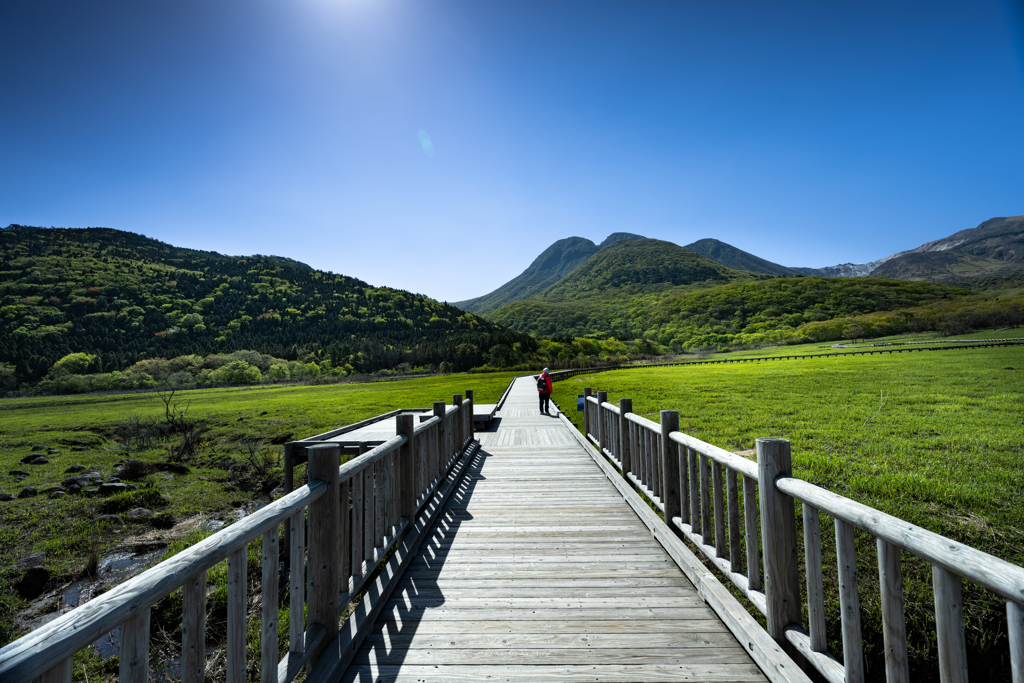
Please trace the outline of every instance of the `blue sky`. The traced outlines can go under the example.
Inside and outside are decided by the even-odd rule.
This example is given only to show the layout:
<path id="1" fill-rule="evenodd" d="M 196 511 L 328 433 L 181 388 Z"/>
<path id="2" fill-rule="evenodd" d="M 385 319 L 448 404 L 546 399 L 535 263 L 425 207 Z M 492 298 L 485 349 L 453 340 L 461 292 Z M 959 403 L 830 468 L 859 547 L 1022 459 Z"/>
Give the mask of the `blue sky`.
<path id="1" fill-rule="evenodd" d="M 386 0 L 139 0 L 90 3 L 7 0 L 0 7 L 0 225 L 105 226 L 141 233 L 177 245 L 235 254 L 279 253 L 322 268 L 452 301 L 485 294 L 520 272 L 552 241 L 575 234 L 599 241 L 613 231 L 630 231 L 683 244 L 711 236 L 783 265 L 820 266 L 872 260 L 976 225 L 989 217 L 1024 214 L 1024 2 L 1017 0 L 954 2 L 578 2 Z"/>

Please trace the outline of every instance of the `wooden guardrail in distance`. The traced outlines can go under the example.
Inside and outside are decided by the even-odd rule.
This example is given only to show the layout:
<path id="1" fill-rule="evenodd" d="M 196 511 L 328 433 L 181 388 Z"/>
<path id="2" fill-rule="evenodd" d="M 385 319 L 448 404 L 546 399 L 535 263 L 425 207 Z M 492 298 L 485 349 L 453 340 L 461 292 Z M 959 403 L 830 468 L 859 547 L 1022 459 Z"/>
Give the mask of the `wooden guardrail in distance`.
<path id="1" fill-rule="evenodd" d="M 609 404 L 606 393 L 584 389 L 584 436 L 663 514 L 666 522 L 699 548 L 709 561 L 766 617 L 768 634 L 778 643 L 793 648 L 830 683 L 862 683 L 865 679 L 854 539 L 855 527 L 873 536 L 877 542 L 887 682 L 907 683 L 909 678 L 900 553 L 908 552 L 931 563 L 941 683 L 965 683 L 968 679 L 961 585 L 963 578 L 992 591 L 1006 601 L 1013 683 L 1024 683 L 1024 572 L 1023 568 L 801 480 L 792 475 L 789 440 L 758 438 L 756 462 L 678 431 L 678 412 L 662 410 L 660 424 L 635 414 L 628 397 Z M 834 517 L 839 579 L 843 664 L 827 651 L 822 568 L 820 513 Z M 800 587 L 795 500 L 802 504 L 806 586 Z M 801 618 L 804 605 L 808 615 L 806 625 Z"/>
<path id="2" fill-rule="evenodd" d="M 71 683 L 73 655 L 120 625 L 119 683 L 142 683 L 149 678 L 149 631 L 151 606 L 177 589 L 183 588 L 181 673 L 183 683 L 202 682 L 206 666 L 206 572 L 224 559 L 228 560 L 227 639 L 227 683 L 246 682 L 247 550 L 249 543 L 262 538 L 262 620 L 261 683 L 290 683 L 305 665 L 307 681 L 344 666 L 361 642 L 401 572 L 453 486 L 452 471 L 461 465 L 473 448 L 472 391 L 466 391 L 467 399 L 456 396 L 451 407 L 435 402 L 432 418 L 416 425 L 410 413 L 397 416 L 396 436 L 339 466 L 340 446 L 327 438 L 308 446 L 308 484 L 0 649 L 0 679 L 5 683 Z M 291 530 L 288 653 L 278 659 L 278 602 L 281 525 Z M 341 611 L 366 590 L 358 608 L 339 633 Z"/>

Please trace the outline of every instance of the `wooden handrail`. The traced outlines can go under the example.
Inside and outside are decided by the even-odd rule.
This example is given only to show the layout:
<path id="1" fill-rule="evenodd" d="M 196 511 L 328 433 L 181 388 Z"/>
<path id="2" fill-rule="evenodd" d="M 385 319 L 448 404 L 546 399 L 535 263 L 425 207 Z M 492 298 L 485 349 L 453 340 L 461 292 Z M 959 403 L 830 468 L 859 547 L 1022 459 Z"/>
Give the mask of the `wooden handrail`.
<path id="1" fill-rule="evenodd" d="M 1005 599 L 1024 604 L 1024 568 L 897 518 L 794 477 L 781 477 L 774 483 L 780 491 L 903 549 L 996 593 Z"/>
<path id="2" fill-rule="evenodd" d="M 396 416 L 396 435 L 339 465 L 339 445 L 330 439 L 353 430 L 354 426 L 339 428 L 299 442 L 309 453 L 309 483 L 1 649 L 0 678 L 4 683 L 26 683 L 40 677 L 47 683 L 70 683 L 72 655 L 120 625 L 122 629 L 120 683 L 142 683 L 148 674 L 150 607 L 176 589 L 184 587 L 182 642 L 182 681 L 201 681 L 205 665 L 206 571 L 228 559 L 227 667 L 229 680 L 244 680 L 247 603 L 247 546 L 262 536 L 262 590 L 275 597 L 263 604 L 261 683 L 289 683 L 304 666 L 333 666 L 326 642 L 334 640 L 341 609 L 378 578 L 381 566 L 409 532 L 421 533 L 427 517 L 438 515 L 435 494 L 446 480 L 455 462 L 473 447 L 472 392 L 467 390 L 465 400 L 456 395 L 451 406 L 436 401 L 431 419 L 414 426 L 411 411 L 393 411 L 356 424 L 361 427 Z M 277 594 L 280 528 L 286 528 L 291 567 L 289 652 L 278 662 Z M 355 634 L 365 638 L 365 628 Z"/>
<path id="3" fill-rule="evenodd" d="M 7 683 L 29 681 L 41 675 L 56 663 L 74 654 L 139 612 L 146 609 L 184 584 L 189 577 L 209 569 L 289 517 L 326 493 L 327 484 L 314 481 L 125 582 L 0 649 L 0 678 Z"/>
<path id="4" fill-rule="evenodd" d="M 1024 568 L 793 477 L 789 469 L 789 442 L 781 439 L 759 439 L 756 462 L 676 430 L 675 411 L 662 411 L 662 424 L 632 413 L 632 400 L 621 398 L 618 410 L 606 401 L 606 393 L 584 388 L 584 438 L 593 444 L 632 486 L 650 501 L 682 537 L 696 545 L 710 563 L 732 582 L 768 620 L 768 632 L 777 642 L 790 644 L 830 683 L 862 681 L 863 667 L 853 528 L 861 529 L 877 538 L 887 680 L 901 683 L 908 680 L 906 631 L 904 621 L 899 553 L 902 549 L 932 563 L 942 683 L 966 682 L 966 656 L 960 583 L 966 578 L 1007 600 L 1009 645 L 1014 683 L 1024 683 Z M 822 592 L 820 511 L 836 519 L 844 661 L 842 665 L 827 652 Z M 808 630 L 801 623 L 801 594 L 796 556 L 795 500 L 803 504 L 806 589 Z M 762 591 L 759 550 L 763 547 L 767 589 Z M 742 521 L 738 503 L 743 495 Z"/>

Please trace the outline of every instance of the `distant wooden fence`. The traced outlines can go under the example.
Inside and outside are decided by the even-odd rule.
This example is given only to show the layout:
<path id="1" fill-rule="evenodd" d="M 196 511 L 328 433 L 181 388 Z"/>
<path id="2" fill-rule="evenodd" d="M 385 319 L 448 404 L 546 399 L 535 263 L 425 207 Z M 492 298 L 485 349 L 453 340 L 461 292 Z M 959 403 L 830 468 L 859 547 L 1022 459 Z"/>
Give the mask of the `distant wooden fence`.
<path id="1" fill-rule="evenodd" d="M 918 347 L 877 349 L 865 351 L 831 352 L 816 354 L 793 354 L 763 357 L 684 361 L 669 363 L 653 363 L 622 365 L 613 365 L 570 369 L 551 372 L 552 381 L 557 381 L 580 375 L 616 370 L 646 369 L 656 367 L 673 367 L 697 365 L 743 363 L 847 356 L 885 354 L 908 352 L 937 351 L 1024 345 L 1024 340 L 1014 339 L 935 347 Z"/>
<path id="2" fill-rule="evenodd" d="M 853 528 L 861 529 L 877 539 L 886 675 L 888 683 L 906 683 L 909 679 L 900 554 L 904 550 L 929 562 L 932 568 L 940 676 L 943 683 L 965 683 L 968 678 L 961 592 L 962 578 L 974 582 L 1006 600 L 1013 683 L 1024 683 L 1024 569 L 791 476 L 790 442 L 782 439 L 758 439 L 756 463 L 678 431 L 678 412 L 661 410 L 661 424 L 632 413 L 632 399 L 622 398 L 617 406 L 607 402 L 607 394 L 586 388 L 583 433 L 618 470 L 661 511 L 667 523 L 692 542 L 766 617 L 768 634 L 781 645 L 793 646 L 829 683 L 861 683 L 865 678 Z M 842 665 L 827 651 L 821 555 L 820 512 L 835 518 L 843 656 Z M 802 503 L 806 588 L 801 596 L 794 500 Z M 802 623 L 802 605 L 807 607 L 809 624 Z M 759 558 L 759 541 L 766 557 Z"/>
<path id="3" fill-rule="evenodd" d="M 308 483 L 249 516 L 0 649 L 0 679 L 5 683 L 71 683 L 73 655 L 120 625 L 121 629 L 119 683 L 142 683 L 149 678 L 150 611 L 154 603 L 183 587 L 181 672 L 183 683 L 202 682 L 206 664 L 206 571 L 228 559 L 227 638 L 227 683 L 246 683 L 247 546 L 262 537 L 261 683 L 290 683 L 305 664 L 307 681 L 327 681 L 344 670 L 447 497 L 473 446 L 472 391 L 455 397 L 451 406 L 435 402 L 433 417 L 415 426 L 412 413 L 398 414 L 395 437 L 339 466 L 340 444 L 331 442 L 329 434 L 318 443 L 308 445 Z M 278 660 L 279 531 L 282 524 L 290 531 L 289 652 Z M 339 632 L 340 613 L 362 592 L 363 598 Z"/>

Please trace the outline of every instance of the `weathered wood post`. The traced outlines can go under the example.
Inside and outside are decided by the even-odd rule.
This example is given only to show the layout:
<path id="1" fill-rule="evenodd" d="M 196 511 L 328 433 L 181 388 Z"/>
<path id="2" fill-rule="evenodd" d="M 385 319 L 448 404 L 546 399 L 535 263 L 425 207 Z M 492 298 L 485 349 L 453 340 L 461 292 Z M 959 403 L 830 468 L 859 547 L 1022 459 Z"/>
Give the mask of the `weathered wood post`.
<path id="1" fill-rule="evenodd" d="M 590 406 L 588 398 L 592 395 L 592 388 L 586 387 L 588 388 L 584 388 L 584 408 L 583 415 L 584 437 L 591 433 L 590 416 Z"/>
<path id="2" fill-rule="evenodd" d="M 437 449 L 437 462 L 435 465 L 435 471 L 431 473 L 433 477 L 439 478 L 448 454 L 446 452 L 446 443 L 447 439 L 445 419 L 446 411 L 446 405 L 444 401 L 433 402 L 433 412 L 434 416 L 439 418 L 440 422 L 435 429 Z"/>
<path id="3" fill-rule="evenodd" d="M 1008 632 L 1010 645 L 1012 681 L 1024 680 L 1024 606 L 1008 600 L 1007 604 Z"/>
<path id="4" fill-rule="evenodd" d="M 73 656 L 65 659 L 57 664 L 48 671 L 42 674 L 36 681 L 38 683 L 71 683 L 73 676 Z"/>
<path id="5" fill-rule="evenodd" d="M 472 441 L 474 432 L 474 423 L 473 419 L 475 403 L 474 398 L 474 390 L 465 390 L 466 399 L 469 401 L 468 409 L 468 413 L 466 417 L 467 421 L 467 427 L 468 431 L 467 435 L 470 441 Z"/>
<path id="6" fill-rule="evenodd" d="M 293 443 L 286 443 L 284 446 L 283 463 L 284 467 L 284 494 L 287 494 L 294 490 L 294 449 L 295 447 Z M 284 551 L 285 559 L 289 560 L 291 556 L 291 530 L 290 525 L 285 527 L 284 546 Z M 204 647 L 204 657 L 205 655 L 205 645 Z"/>
<path id="7" fill-rule="evenodd" d="M 264 533 L 262 538 L 261 579 L 262 600 L 261 621 L 261 683 L 278 683 L 277 673 L 278 655 L 278 608 L 279 558 L 279 525 L 274 525 L 273 528 Z"/>
<path id="8" fill-rule="evenodd" d="M 150 622 L 151 608 L 147 607 L 122 624 L 119 666 L 119 680 L 128 683 L 144 683 L 148 681 L 149 669 L 149 660 Z M 232 627 L 230 605 L 231 592 L 229 592 L 229 644 L 228 655 L 232 654 L 230 646 L 233 634 L 237 640 L 237 623 Z M 233 663 L 229 657 L 228 664 L 229 681 L 233 681 L 230 674 L 235 673 L 234 681 L 239 680 L 237 674 L 239 662 L 236 657 Z M 243 646 L 241 668 L 242 673 L 241 680 L 244 683 L 244 648 Z M 242 627 L 244 634 L 244 615 Z"/>
<path id="9" fill-rule="evenodd" d="M 840 611 L 845 681 L 852 683 L 864 683 L 864 666 L 856 562 L 856 548 L 853 526 L 837 517 L 835 523 L 836 546 L 840 595 Z M 943 645 L 940 638 L 939 647 Z"/>
<path id="10" fill-rule="evenodd" d="M 464 440 L 463 426 L 464 410 L 462 406 L 462 396 L 456 393 L 453 397 L 453 404 L 458 410 L 453 419 L 454 446 L 456 452 L 461 452 L 462 444 Z"/>
<path id="11" fill-rule="evenodd" d="M 965 638 L 963 618 L 962 581 L 960 577 L 933 563 L 932 570 L 940 676 L 942 683 L 967 683 L 968 677 Z"/>
<path id="12" fill-rule="evenodd" d="M 668 410 L 661 410 L 660 415 L 661 421 L 661 437 L 660 442 L 662 473 L 662 501 L 665 507 L 664 511 L 666 523 L 671 527 L 673 518 L 681 515 L 681 509 L 678 447 L 669 437 L 670 433 L 678 431 L 679 427 L 678 411 Z"/>
<path id="13" fill-rule="evenodd" d="M 309 481 L 321 481 L 327 484 L 327 492 L 309 505 L 309 539 L 307 581 L 307 615 L 309 625 L 320 624 L 326 629 L 326 633 L 311 657 L 307 667 L 311 670 L 337 632 L 340 614 L 339 603 L 339 579 L 340 559 L 338 555 L 338 541 L 340 521 L 340 481 L 339 477 L 340 449 L 337 444 L 322 444 L 309 447 L 308 474 Z"/>
<path id="14" fill-rule="evenodd" d="M 207 584 L 205 570 L 189 578 L 183 586 L 182 649 L 181 660 L 181 683 L 203 683 L 205 670 L 205 640 L 206 596 Z"/>
<path id="15" fill-rule="evenodd" d="M 881 606 L 883 617 L 883 638 L 885 653 L 886 681 L 893 683 L 909 683 L 909 672 L 905 622 L 903 603 L 903 588 L 901 564 L 901 551 L 899 547 L 889 543 L 879 537 L 876 541 L 878 560 Z"/>
<path id="16" fill-rule="evenodd" d="M 415 515 L 416 488 L 415 483 L 415 441 L 414 434 L 415 424 L 414 417 L 410 412 L 397 415 L 396 426 L 396 434 L 407 436 L 407 442 L 399 449 L 399 458 L 398 473 L 400 490 L 399 499 L 399 515 L 411 523 Z"/>
<path id="17" fill-rule="evenodd" d="M 604 428 L 605 420 L 603 404 L 607 402 L 607 392 L 603 391 L 598 391 L 597 396 L 596 427 L 597 430 L 596 435 L 599 445 L 599 451 L 602 452 L 607 445 L 605 442 L 606 437 Z"/>
<path id="18" fill-rule="evenodd" d="M 618 446 L 620 463 L 622 470 L 622 475 L 625 479 L 627 474 L 631 469 L 632 465 L 629 432 L 630 424 L 627 418 L 627 414 L 632 412 L 632 400 L 629 398 L 620 398 L 619 405 L 620 410 L 619 421 L 619 442 Z"/>
<path id="19" fill-rule="evenodd" d="M 781 645 L 786 645 L 785 628 L 789 623 L 800 623 L 801 615 L 794 503 L 793 499 L 776 489 L 775 480 L 781 476 L 792 476 L 790 441 L 782 439 L 757 438 L 756 444 L 759 480 L 759 500 L 764 558 L 767 628 L 769 635 Z"/>

